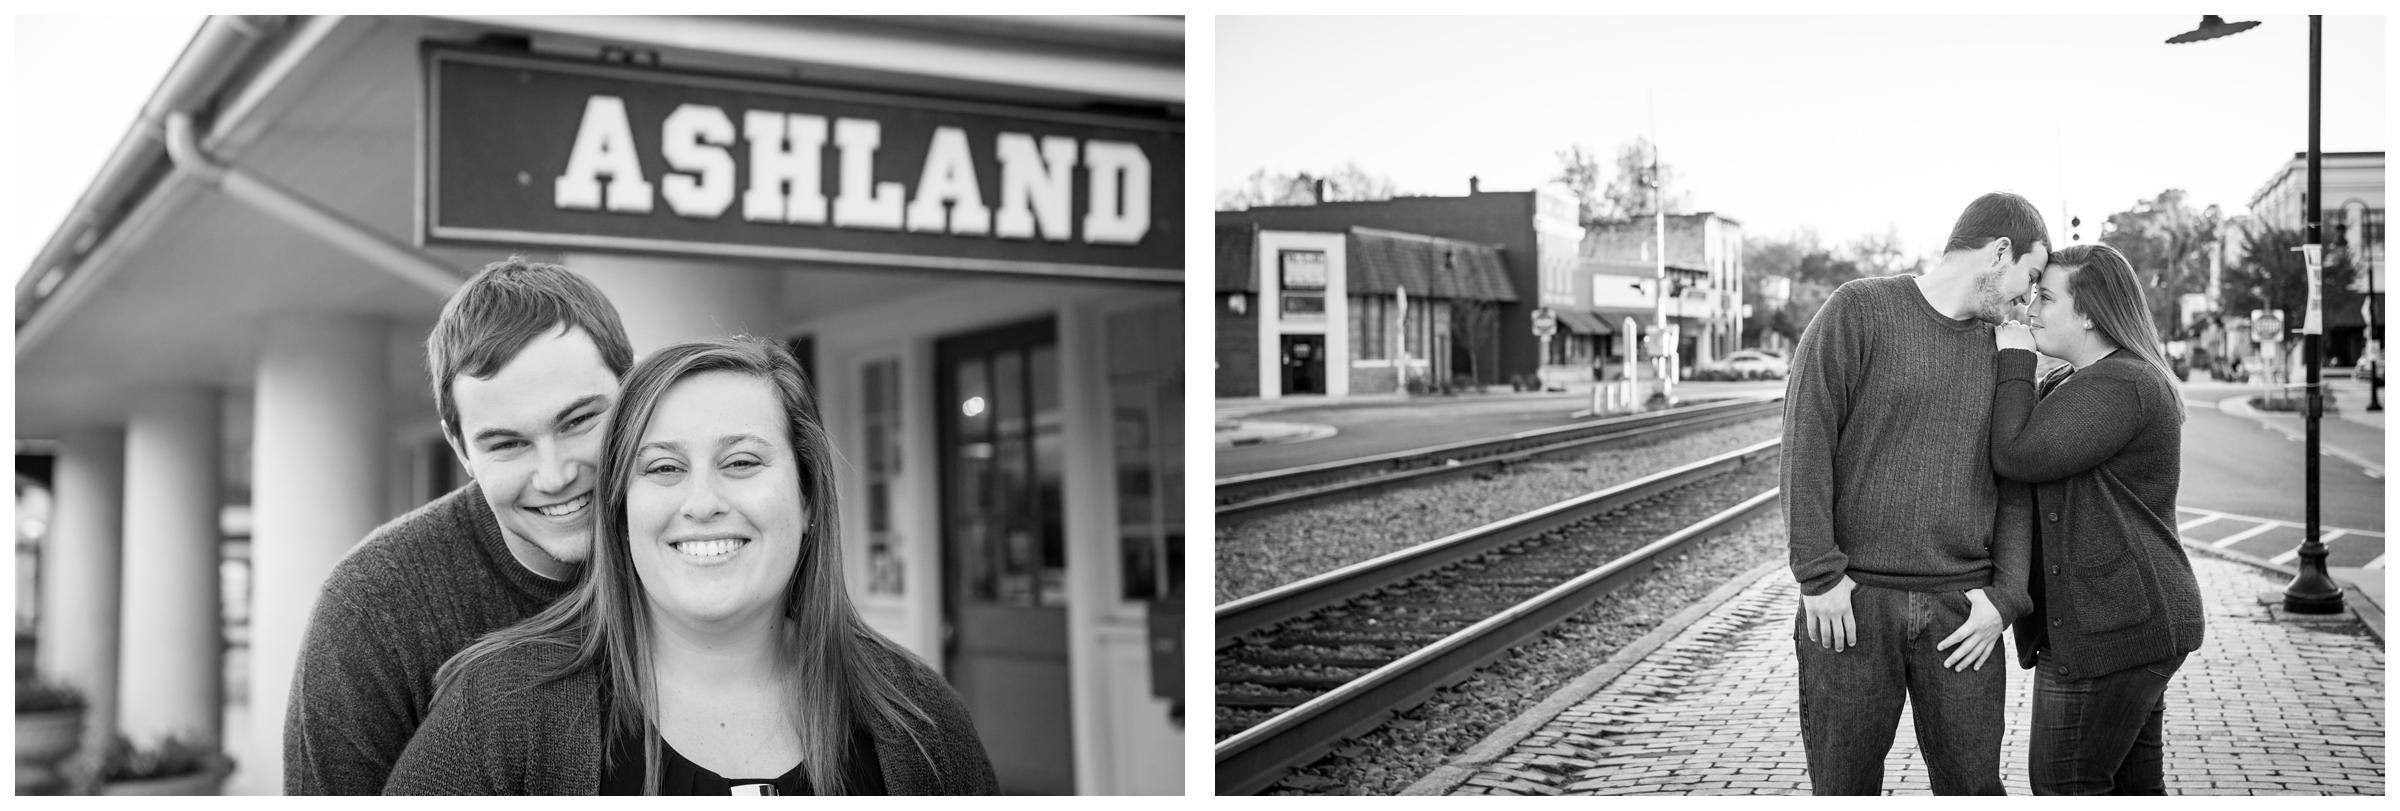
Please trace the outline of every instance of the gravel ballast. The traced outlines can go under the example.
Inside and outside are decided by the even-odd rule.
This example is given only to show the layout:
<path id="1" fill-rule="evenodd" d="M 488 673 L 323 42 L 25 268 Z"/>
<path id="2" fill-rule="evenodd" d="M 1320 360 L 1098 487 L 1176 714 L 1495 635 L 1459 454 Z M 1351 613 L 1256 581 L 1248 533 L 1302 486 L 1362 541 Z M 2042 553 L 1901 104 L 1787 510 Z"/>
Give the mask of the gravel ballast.
<path id="1" fill-rule="evenodd" d="M 1518 465 L 1504 473 L 1449 480 L 1295 512 L 1269 516 L 1230 527 L 1220 527 L 1215 534 L 1216 600 L 1222 603 L 1312 575 L 1325 572 L 1645 476 L 1780 437 L 1780 419 L 1768 418 L 1581 455 L 1555 457 Z"/>

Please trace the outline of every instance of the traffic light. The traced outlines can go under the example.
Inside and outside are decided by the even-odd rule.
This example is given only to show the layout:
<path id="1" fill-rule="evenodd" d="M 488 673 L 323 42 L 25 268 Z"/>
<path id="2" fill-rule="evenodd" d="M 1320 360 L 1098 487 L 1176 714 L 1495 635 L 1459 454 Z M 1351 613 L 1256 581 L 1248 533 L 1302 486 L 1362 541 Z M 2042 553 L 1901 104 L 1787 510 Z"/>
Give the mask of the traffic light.
<path id="1" fill-rule="evenodd" d="M 2080 228 L 2080 217 L 2071 217 L 2070 222 L 2071 228 Z M 2080 235 L 2079 231 L 2071 231 L 2070 242 L 2080 242 Z"/>

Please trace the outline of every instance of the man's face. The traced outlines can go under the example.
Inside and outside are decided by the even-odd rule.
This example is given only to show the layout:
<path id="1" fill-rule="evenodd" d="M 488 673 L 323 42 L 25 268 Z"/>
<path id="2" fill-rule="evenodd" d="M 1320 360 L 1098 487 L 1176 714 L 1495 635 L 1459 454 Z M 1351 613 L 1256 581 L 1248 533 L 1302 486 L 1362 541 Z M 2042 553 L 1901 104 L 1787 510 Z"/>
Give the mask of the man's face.
<path id="1" fill-rule="evenodd" d="M 451 385 L 459 422 L 450 440 L 489 503 L 512 550 L 521 560 L 538 551 L 528 565 L 555 579 L 563 578 L 567 565 L 579 565 L 589 558 L 592 530 L 593 495 L 606 425 L 619 385 L 590 336 L 578 327 L 537 336 L 489 379 L 458 375 Z"/>
<path id="2" fill-rule="evenodd" d="M 2004 248 L 1995 261 L 1996 268 L 1988 275 L 1988 282 L 1983 286 L 1987 293 L 1987 299 L 1984 303 L 1984 320 L 1999 324 L 2019 314 L 2029 295 L 2037 289 L 2041 274 L 2048 261 L 2049 251 L 2045 243 L 2037 242 L 2020 257 L 2010 260 Z"/>

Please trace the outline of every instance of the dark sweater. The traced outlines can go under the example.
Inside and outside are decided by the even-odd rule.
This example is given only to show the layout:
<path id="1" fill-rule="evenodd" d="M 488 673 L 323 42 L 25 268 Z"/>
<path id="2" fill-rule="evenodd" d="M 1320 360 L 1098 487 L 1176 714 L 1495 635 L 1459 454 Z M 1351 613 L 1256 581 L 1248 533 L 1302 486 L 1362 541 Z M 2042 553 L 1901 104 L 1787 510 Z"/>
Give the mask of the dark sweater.
<path id="1" fill-rule="evenodd" d="M 386 794 L 595 795 L 601 784 L 604 745 L 601 693 L 597 672 L 587 667 L 551 681 L 571 660 L 572 652 L 555 646 L 518 645 L 486 658 L 461 672 L 458 684 L 441 699 L 394 769 Z M 886 790 L 891 794 L 997 794 L 997 780 L 967 710 L 953 688 L 914 657 L 861 644 L 876 665 L 935 721 L 930 727 L 915 729 L 918 740 L 874 715 L 866 718 Z"/>
<path id="2" fill-rule="evenodd" d="M 1998 354 L 1991 433 L 1993 460 L 2000 475 L 2035 484 L 2036 564 L 2031 615 L 2015 627 L 2020 665 L 2035 667 L 2037 650 L 2045 649 L 2068 678 L 2090 678 L 2194 651 L 2203 641 L 2204 607 L 2174 519 L 2180 474 L 2182 404 L 2165 372 L 2121 350 L 2080 370 L 2064 370 L 2037 396 L 2033 352 L 2009 349 Z"/>
<path id="3" fill-rule="evenodd" d="M 1793 575 L 1806 595 L 1823 594 L 1846 575 L 1859 584 L 1919 592 L 1984 590 L 2005 621 L 2029 611 L 2025 588 L 2029 504 L 2022 487 L 2003 488 L 1990 466 L 1987 443 L 1994 344 L 1992 327 L 1976 321 L 1947 318 L 1926 301 L 1910 276 L 1857 279 L 1837 289 L 1808 326 L 1791 363 L 1785 412 L 1782 491 Z"/>
<path id="4" fill-rule="evenodd" d="M 563 594 L 569 584 L 543 579 L 515 561 L 480 490 L 471 483 L 375 530 L 336 565 L 323 585 L 311 616 L 294 673 L 284 734 L 286 794 L 380 794 L 389 771 L 425 717 L 432 700 L 432 681 L 438 666 L 481 635 L 523 620 Z"/>

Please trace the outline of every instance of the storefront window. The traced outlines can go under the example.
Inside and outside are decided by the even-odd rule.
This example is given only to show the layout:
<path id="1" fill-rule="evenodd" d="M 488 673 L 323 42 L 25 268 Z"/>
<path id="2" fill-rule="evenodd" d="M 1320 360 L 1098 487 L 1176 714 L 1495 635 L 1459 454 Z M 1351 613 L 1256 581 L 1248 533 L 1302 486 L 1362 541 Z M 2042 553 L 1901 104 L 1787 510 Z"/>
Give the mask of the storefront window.
<path id="1" fill-rule="evenodd" d="M 951 530 L 948 544 L 964 598 L 973 602 L 1019 607 L 1053 607 L 1066 605 L 1062 435 L 1063 423 L 1058 392 L 1057 348 L 1050 324 L 1044 322 L 945 342 L 939 353 L 946 380 L 947 431 L 944 440 L 950 460 L 945 513 Z"/>
<path id="2" fill-rule="evenodd" d="M 902 477 L 902 434 L 899 362 L 896 358 L 870 361 L 861 368 L 862 422 L 865 443 L 866 525 L 868 530 L 867 569 L 867 592 L 871 595 L 898 597 L 905 595 L 905 547 L 894 523 L 893 494 Z"/>
<path id="3" fill-rule="evenodd" d="M 1282 289 L 1282 313 L 1288 316 L 1323 316 L 1326 312 L 1325 299 L 1328 271 L 1326 255 L 1323 251 L 1285 250 L 1279 254 L 1279 277 Z"/>
<path id="4" fill-rule="evenodd" d="M 1390 343 L 1388 303 L 1392 300 L 1371 296 L 1352 296 L 1350 300 L 1351 334 L 1355 357 L 1364 360 L 1384 360 L 1389 358 Z"/>
<path id="5" fill-rule="evenodd" d="M 1110 409 L 1114 422 L 1114 458 L 1120 544 L 1121 598 L 1130 601 L 1157 600 L 1175 593 L 1183 578 L 1183 417 L 1182 320 L 1180 307 L 1170 304 L 1112 315 L 1108 320 Z"/>

